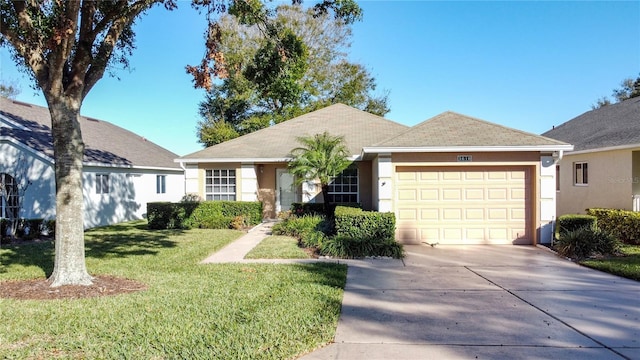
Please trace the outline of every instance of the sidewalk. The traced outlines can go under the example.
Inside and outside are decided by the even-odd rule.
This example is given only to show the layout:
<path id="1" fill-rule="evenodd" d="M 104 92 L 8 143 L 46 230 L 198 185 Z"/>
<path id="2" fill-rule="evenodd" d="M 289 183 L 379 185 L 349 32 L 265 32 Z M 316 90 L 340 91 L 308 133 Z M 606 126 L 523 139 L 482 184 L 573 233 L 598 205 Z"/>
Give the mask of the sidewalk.
<path id="1" fill-rule="evenodd" d="M 265 238 L 272 235 L 271 229 L 275 222 L 263 222 L 252 229 L 247 233 L 220 250 L 201 261 L 202 264 L 211 263 L 261 263 L 282 264 L 305 263 L 323 262 L 344 263 L 344 260 L 336 259 L 248 259 L 244 259 L 247 253 L 253 249 L 257 245 Z"/>

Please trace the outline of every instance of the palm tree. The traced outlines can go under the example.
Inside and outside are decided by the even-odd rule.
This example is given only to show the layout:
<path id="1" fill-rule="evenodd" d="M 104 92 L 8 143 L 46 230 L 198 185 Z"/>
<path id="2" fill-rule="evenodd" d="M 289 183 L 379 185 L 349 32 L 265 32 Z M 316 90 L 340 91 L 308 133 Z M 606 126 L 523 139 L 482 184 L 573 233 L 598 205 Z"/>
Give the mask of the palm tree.
<path id="1" fill-rule="evenodd" d="M 295 148 L 291 151 L 292 159 L 288 164 L 289 172 L 294 175 L 296 184 L 299 185 L 304 182 L 317 179 L 320 181 L 322 193 L 324 201 L 324 209 L 326 214 L 330 216 L 329 189 L 329 184 L 334 178 L 342 173 L 351 163 L 348 159 L 349 153 L 342 136 L 334 136 L 326 132 L 307 137 L 300 137 L 296 139 L 303 146 Z"/>

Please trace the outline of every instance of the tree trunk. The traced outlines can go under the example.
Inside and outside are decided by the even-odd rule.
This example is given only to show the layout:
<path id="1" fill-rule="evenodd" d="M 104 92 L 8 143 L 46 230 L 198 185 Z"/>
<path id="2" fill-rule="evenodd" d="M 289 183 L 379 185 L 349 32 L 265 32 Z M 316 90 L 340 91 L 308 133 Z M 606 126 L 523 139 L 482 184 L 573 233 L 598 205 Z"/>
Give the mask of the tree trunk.
<path id="1" fill-rule="evenodd" d="M 332 217 L 331 210 L 331 205 L 329 201 L 329 185 L 327 184 L 321 184 L 321 191 L 323 196 L 324 206 L 324 210 L 325 214 L 328 218 Z"/>
<path id="2" fill-rule="evenodd" d="M 54 148 L 56 191 L 55 257 L 54 264 L 54 269 L 49 281 L 52 287 L 67 285 L 92 285 L 92 278 L 87 271 L 85 261 L 83 213 L 82 163 L 84 150 L 79 119 L 81 100 L 63 96 L 57 96 L 49 95 L 47 99 L 51 116 Z"/>

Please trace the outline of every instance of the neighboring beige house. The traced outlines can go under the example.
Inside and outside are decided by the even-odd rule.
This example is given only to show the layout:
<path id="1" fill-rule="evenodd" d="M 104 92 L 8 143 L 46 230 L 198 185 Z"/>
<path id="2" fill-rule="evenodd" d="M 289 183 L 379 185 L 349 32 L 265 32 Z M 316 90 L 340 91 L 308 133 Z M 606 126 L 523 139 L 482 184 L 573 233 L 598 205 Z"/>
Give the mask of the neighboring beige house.
<path id="1" fill-rule="evenodd" d="M 613 208 L 640 211 L 640 98 L 634 98 L 587 112 L 561 125 L 557 126 L 542 135 L 570 143 L 575 147 L 573 151 L 566 152 L 557 167 L 558 176 L 557 187 L 557 215 L 583 213 L 588 208 Z"/>
<path id="2" fill-rule="evenodd" d="M 177 155 L 140 136 L 106 121 L 81 116 L 80 122 L 85 146 L 83 166 L 84 206 L 84 227 L 88 228 L 141 218 L 145 215 L 147 202 L 164 201 L 179 201 L 184 194 L 184 172 L 174 161 Z M 0 185 L 16 190 L 19 180 L 32 182 L 25 192 L 22 208 L 16 207 L 15 191 L 11 190 L 8 195 L 0 194 L 0 219 L 9 217 L 51 219 L 55 218 L 55 178 L 50 114 L 47 108 L 0 97 Z"/>
<path id="3" fill-rule="evenodd" d="M 293 186 L 294 180 L 287 170 L 291 150 L 299 145 L 296 138 L 325 132 L 343 136 L 355 164 L 335 180 L 329 191 L 335 202 L 360 202 L 364 209 L 395 213 L 397 221 L 397 239 L 404 243 L 477 244 L 531 244 L 550 241 L 555 213 L 555 162 L 561 152 L 572 149 L 570 144 L 501 126 L 452 112 L 446 112 L 413 127 L 408 127 L 342 104 L 337 104 L 176 159 L 185 169 L 186 191 L 210 200 L 230 200 L 263 201 L 265 218 L 274 218 L 279 211 L 287 210 L 292 202 L 322 202 L 318 184 L 306 183 L 299 187 Z"/>

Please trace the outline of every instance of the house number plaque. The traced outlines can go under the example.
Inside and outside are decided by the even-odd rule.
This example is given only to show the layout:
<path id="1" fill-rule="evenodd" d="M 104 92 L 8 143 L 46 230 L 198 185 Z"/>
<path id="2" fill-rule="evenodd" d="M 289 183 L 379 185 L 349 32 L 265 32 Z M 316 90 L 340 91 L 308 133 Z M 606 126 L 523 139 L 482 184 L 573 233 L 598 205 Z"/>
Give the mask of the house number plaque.
<path id="1" fill-rule="evenodd" d="M 472 155 L 458 155 L 457 157 L 457 161 L 460 162 L 472 162 Z"/>

